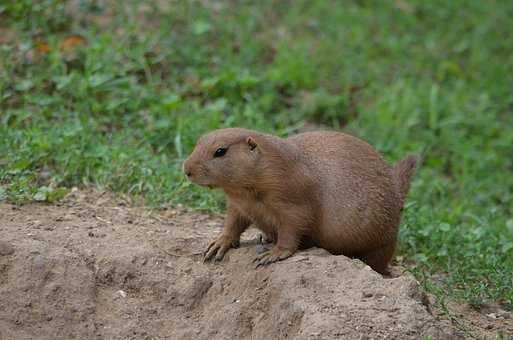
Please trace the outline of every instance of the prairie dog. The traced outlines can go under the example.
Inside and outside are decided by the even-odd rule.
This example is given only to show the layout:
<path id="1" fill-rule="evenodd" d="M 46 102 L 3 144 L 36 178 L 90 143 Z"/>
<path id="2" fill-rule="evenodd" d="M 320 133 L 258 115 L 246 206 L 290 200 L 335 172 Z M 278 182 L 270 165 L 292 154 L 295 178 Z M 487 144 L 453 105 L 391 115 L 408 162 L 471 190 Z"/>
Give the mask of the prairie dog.
<path id="1" fill-rule="evenodd" d="M 229 249 L 238 245 L 241 234 L 252 224 L 262 231 L 267 239 L 275 244 L 272 249 L 255 257 L 256 266 L 265 265 L 290 257 L 301 247 L 318 246 L 334 254 L 342 254 L 361 259 L 378 272 L 385 273 L 394 252 L 401 213 L 418 157 L 411 154 L 391 167 L 371 145 L 353 136 L 333 131 L 306 132 L 286 138 L 240 128 L 227 128 L 213 131 L 201 137 L 192 153 L 184 164 L 184 171 L 189 180 L 201 186 L 220 188 L 224 191 L 227 202 L 227 215 L 221 236 L 209 245 L 204 256 L 204 260 L 221 260 Z"/>

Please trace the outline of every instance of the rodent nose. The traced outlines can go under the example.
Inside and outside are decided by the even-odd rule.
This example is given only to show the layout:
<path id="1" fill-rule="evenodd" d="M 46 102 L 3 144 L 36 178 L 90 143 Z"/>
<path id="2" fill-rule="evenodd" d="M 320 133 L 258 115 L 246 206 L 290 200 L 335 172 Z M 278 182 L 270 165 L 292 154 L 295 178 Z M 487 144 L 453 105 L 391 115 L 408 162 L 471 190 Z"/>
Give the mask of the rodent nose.
<path id="1" fill-rule="evenodd" d="M 192 172 L 191 168 L 188 163 L 189 162 L 185 162 L 183 166 L 183 170 L 187 177 L 190 178 L 192 176 Z"/>

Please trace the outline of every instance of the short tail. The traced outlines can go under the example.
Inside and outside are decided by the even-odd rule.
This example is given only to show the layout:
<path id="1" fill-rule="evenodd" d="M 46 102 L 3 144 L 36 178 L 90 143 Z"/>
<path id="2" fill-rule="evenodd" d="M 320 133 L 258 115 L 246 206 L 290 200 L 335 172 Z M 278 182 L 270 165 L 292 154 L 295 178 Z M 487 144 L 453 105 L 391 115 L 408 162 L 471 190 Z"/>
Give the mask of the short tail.
<path id="1" fill-rule="evenodd" d="M 420 156 L 416 155 L 409 155 L 396 163 L 393 168 L 393 171 L 398 184 L 400 196 L 402 201 L 404 202 L 409 190 L 412 175 L 414 174 L 415 170 L 420 159 Z"/>

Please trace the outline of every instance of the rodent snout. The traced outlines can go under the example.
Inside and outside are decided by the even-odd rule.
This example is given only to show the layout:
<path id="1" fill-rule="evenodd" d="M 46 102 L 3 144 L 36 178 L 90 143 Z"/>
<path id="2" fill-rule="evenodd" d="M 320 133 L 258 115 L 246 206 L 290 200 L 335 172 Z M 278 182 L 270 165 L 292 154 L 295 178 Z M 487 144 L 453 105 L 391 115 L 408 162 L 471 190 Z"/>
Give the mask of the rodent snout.
<path id="1" fill-rule="evenodd" d="M 192 177 L 193 173 L 192 174 L 192 169 L 189 163 L 189 162 L 185 161 L 183 165 L 183 170 L 184 172 L 187 177 L 188 178 Z"/>

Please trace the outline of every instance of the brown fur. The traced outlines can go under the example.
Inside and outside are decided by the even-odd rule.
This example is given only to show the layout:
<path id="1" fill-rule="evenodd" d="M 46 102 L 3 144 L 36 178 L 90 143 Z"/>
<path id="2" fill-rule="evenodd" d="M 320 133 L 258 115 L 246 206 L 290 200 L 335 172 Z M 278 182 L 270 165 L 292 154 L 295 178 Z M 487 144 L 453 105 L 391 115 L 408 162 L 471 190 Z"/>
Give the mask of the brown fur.
<path id="1" fill-rule="evenodd" d="M 257 258 L 257 263 L 263 265 L 291 256 L 300 247 L 319 246 L 335 254 L 343 254 L 360 258 L 380 273 L 385 273 L 389 262 L 393 255 L 401 212 L 417 160 L 417 156 L 409 156 L 391 167 L 372 146 L 357 138 L 343 133 L 324 131 L 303 133 L 285 139 L 245 129 L 233 128 L 214 131 L 200 138 L 193 152 L 184 164 L 184 169 L 191 181 L 203 186 L 218 187 L 224 190 L 227 200 L 227 216 L 223 233 L 220 238 L 211 244 L 204 255 L 207 260 L 214 256 L 217 260 L 221 259 L 229 248 L 237 245 L 241 235 L 252 223 L 276 244 L 271 251 Z M 215 151 L 220 147 L 228 149 L 224 156 L 213 158 Z"/>

